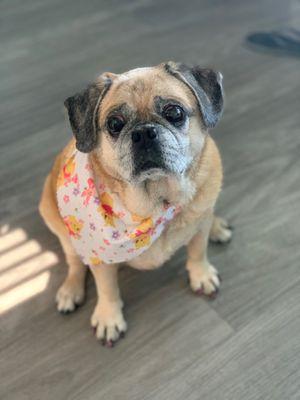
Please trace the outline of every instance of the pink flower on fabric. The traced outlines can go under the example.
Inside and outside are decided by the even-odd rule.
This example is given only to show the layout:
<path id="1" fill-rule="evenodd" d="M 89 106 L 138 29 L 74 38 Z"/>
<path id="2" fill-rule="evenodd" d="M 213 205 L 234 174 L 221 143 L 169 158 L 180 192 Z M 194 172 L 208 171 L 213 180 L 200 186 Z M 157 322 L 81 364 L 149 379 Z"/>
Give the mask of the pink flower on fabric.
<path id="1" fill-rule="evenodd" d="M 67 203 L 71 200 L 70 199 L 68 195 L 64 195 L 63 197 L 63 201 L 66 203 Z"/>
<path id="2" fill-rule="evenodd" d="M 103 239 L 103 241 L 106 245 L 110 246 L 111 244 L 107 239 Z"/>
<path id="3" fill-rule="evenodd" d="M 132 248 L 130 249 L 129 250 L 128 248 L 127 253 L 133 253 L 134 251 L 134 249 Z"/>
<path id="4" fill-rule="evenodd" d="M 97 186 L 99 186 L 99 190 L 101 191 L 105 191 L 106 189 L 105 185 L 102 183 L 101 183 Z"/>
<path id="5" fill-rule="evenodd" d="M 72 182 L 76 184 L 78 183 L 78 174 L 75 174 L 73 178 L 72 177 Z"/>
<path id="6" fill-rule="evenodd" d="M 93 196 L 96 194 L 95 186 L 94 181 L 92 178 L 89 178 L 87 182 L 88 186 L 88 187 L 85 188 L 81 195 L 81 197 L 85 197 L 83 204 L 85 206 L 87 206 L 88 205 L 91 198 Z"/>
<path id="7" fill-rule="evenodd" d="M 105 247 L 101 246 L 100 245 L 99 249 L 102 253 L 103 252 L 106 250 Z"/>

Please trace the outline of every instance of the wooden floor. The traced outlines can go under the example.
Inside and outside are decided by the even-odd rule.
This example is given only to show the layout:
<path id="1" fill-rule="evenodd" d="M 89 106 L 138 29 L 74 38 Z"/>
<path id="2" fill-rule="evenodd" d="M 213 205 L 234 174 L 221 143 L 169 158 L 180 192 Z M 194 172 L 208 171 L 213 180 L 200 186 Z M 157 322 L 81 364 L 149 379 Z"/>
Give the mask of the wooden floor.
<path id="1" fill-rule="evenodd" d="M 299 1 L 239 0 L 188 0 L 131 0 L 63 0 L 3 0 L 0 5 L 0 78 L 1 97 L 0 120 L 0 214 L 1 220 L 0 261 L 0 309 L 2 314 L 0 332 L 0 399 L 11 400 L 85 399 L 132 400 L 300 400 L 300 395 L 300 151 L 300 59 L 253 52 L 244 45 L 244 37 L 248 32 L 300 25 Z M 136 66 L 155 64 L 168 59 L 214 66 L 224 73 L 227 104 L 223 120 L 213 134 L 223 154 L 226 178 L 218 209 L 235 227 L 234 241 L 226 247 L 210 246 L 210 259 L 219 269 L 223 278 L 222 290 L 217 300 L 212 302 L 193 296 L 188 288 L 184 268 L 185 252 L 181 251 L 170 263 L 160 270 L 143 273 L 127 269 L 122 270 L 122 289 L 129 327 L 128 336 L 112 350 L 102 347 L 93 336 L 88 322 L 95 303 L 95 287 L 89 277 L 87 303 L 70 316 L 61 316 L 55 310 L 54 295 L 67 271 L 58 242 L 45 227 L 37 212 L 37 205 L 43 181 L 55 155 L 71 136 L 64 119 L 63 100 L 90 81 L 101 71 L 120 72 Z"/>

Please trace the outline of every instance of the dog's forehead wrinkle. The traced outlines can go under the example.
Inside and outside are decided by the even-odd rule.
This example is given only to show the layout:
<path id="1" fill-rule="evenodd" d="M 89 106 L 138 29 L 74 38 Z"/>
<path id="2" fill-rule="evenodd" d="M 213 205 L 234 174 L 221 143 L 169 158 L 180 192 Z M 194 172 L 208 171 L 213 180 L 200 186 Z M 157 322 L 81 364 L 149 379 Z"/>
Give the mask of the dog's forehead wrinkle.
<path id="1" fill-rule="evenodd" d="M 127 79 L 129 80 L 125 80 L 117 81 L 114 88 L 115 92 L 124 92 L 128 95 L 131 96 L 137 92 L 143 92 L 148 89 L 147 88 L 147 82 L 143 79 Z"/>
<path id="2" fill-rule="evenodd" d="M 116 104 L 109 107 L 107 111 L 107 115 L 112 114 L 118 113 L 122 113 L 126 114 L 130 112 L 131 111 L 127 104 L 125 103 L 119 103 L 121 104 Z"/>

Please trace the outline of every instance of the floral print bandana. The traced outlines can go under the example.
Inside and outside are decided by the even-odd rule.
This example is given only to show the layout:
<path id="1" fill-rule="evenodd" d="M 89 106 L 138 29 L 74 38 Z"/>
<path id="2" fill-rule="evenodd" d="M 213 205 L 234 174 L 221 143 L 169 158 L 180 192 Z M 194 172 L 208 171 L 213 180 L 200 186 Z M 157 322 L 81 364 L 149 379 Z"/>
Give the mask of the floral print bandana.
<path id="1" fill-rule="evenodd" d="M 94 174 L 87 154 L 75 150 L 71 157 L 67 159 L 60 171 L 57 182 L 57 198 L 59 211 L 68 230 L 73 246 L 84 263 L 90 265 L 99 265 L 103 263 L 113 263 L 124 262 L 136 257 L 148 249 L 155 240 L 160 236 L 166 225 L 176 214 L 178 210 L 169 204 L 164 204 L 157 213 L 146 218 L 140 217 L 129 212 L 121 202 L 117 194 L 111 192 L 109 188 Z"/>

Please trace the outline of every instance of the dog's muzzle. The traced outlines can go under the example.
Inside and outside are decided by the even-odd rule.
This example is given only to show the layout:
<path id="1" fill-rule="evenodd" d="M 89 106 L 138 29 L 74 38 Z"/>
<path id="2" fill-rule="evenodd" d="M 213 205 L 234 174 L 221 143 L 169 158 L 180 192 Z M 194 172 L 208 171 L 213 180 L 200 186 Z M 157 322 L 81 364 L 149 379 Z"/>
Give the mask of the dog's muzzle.
<path id="1" fill-rule="evenodd" d="M 135 164 L 135 174 L 138 174 L 147 170 L 152 169 L 164 169 L 164 164 L 160 147 L 159 138 L 159 131 L 157 127 L 151 124 L 144 124 L 142 125 L 136 126 L 132 132 L 132 147 L 134 156 Z"/>

